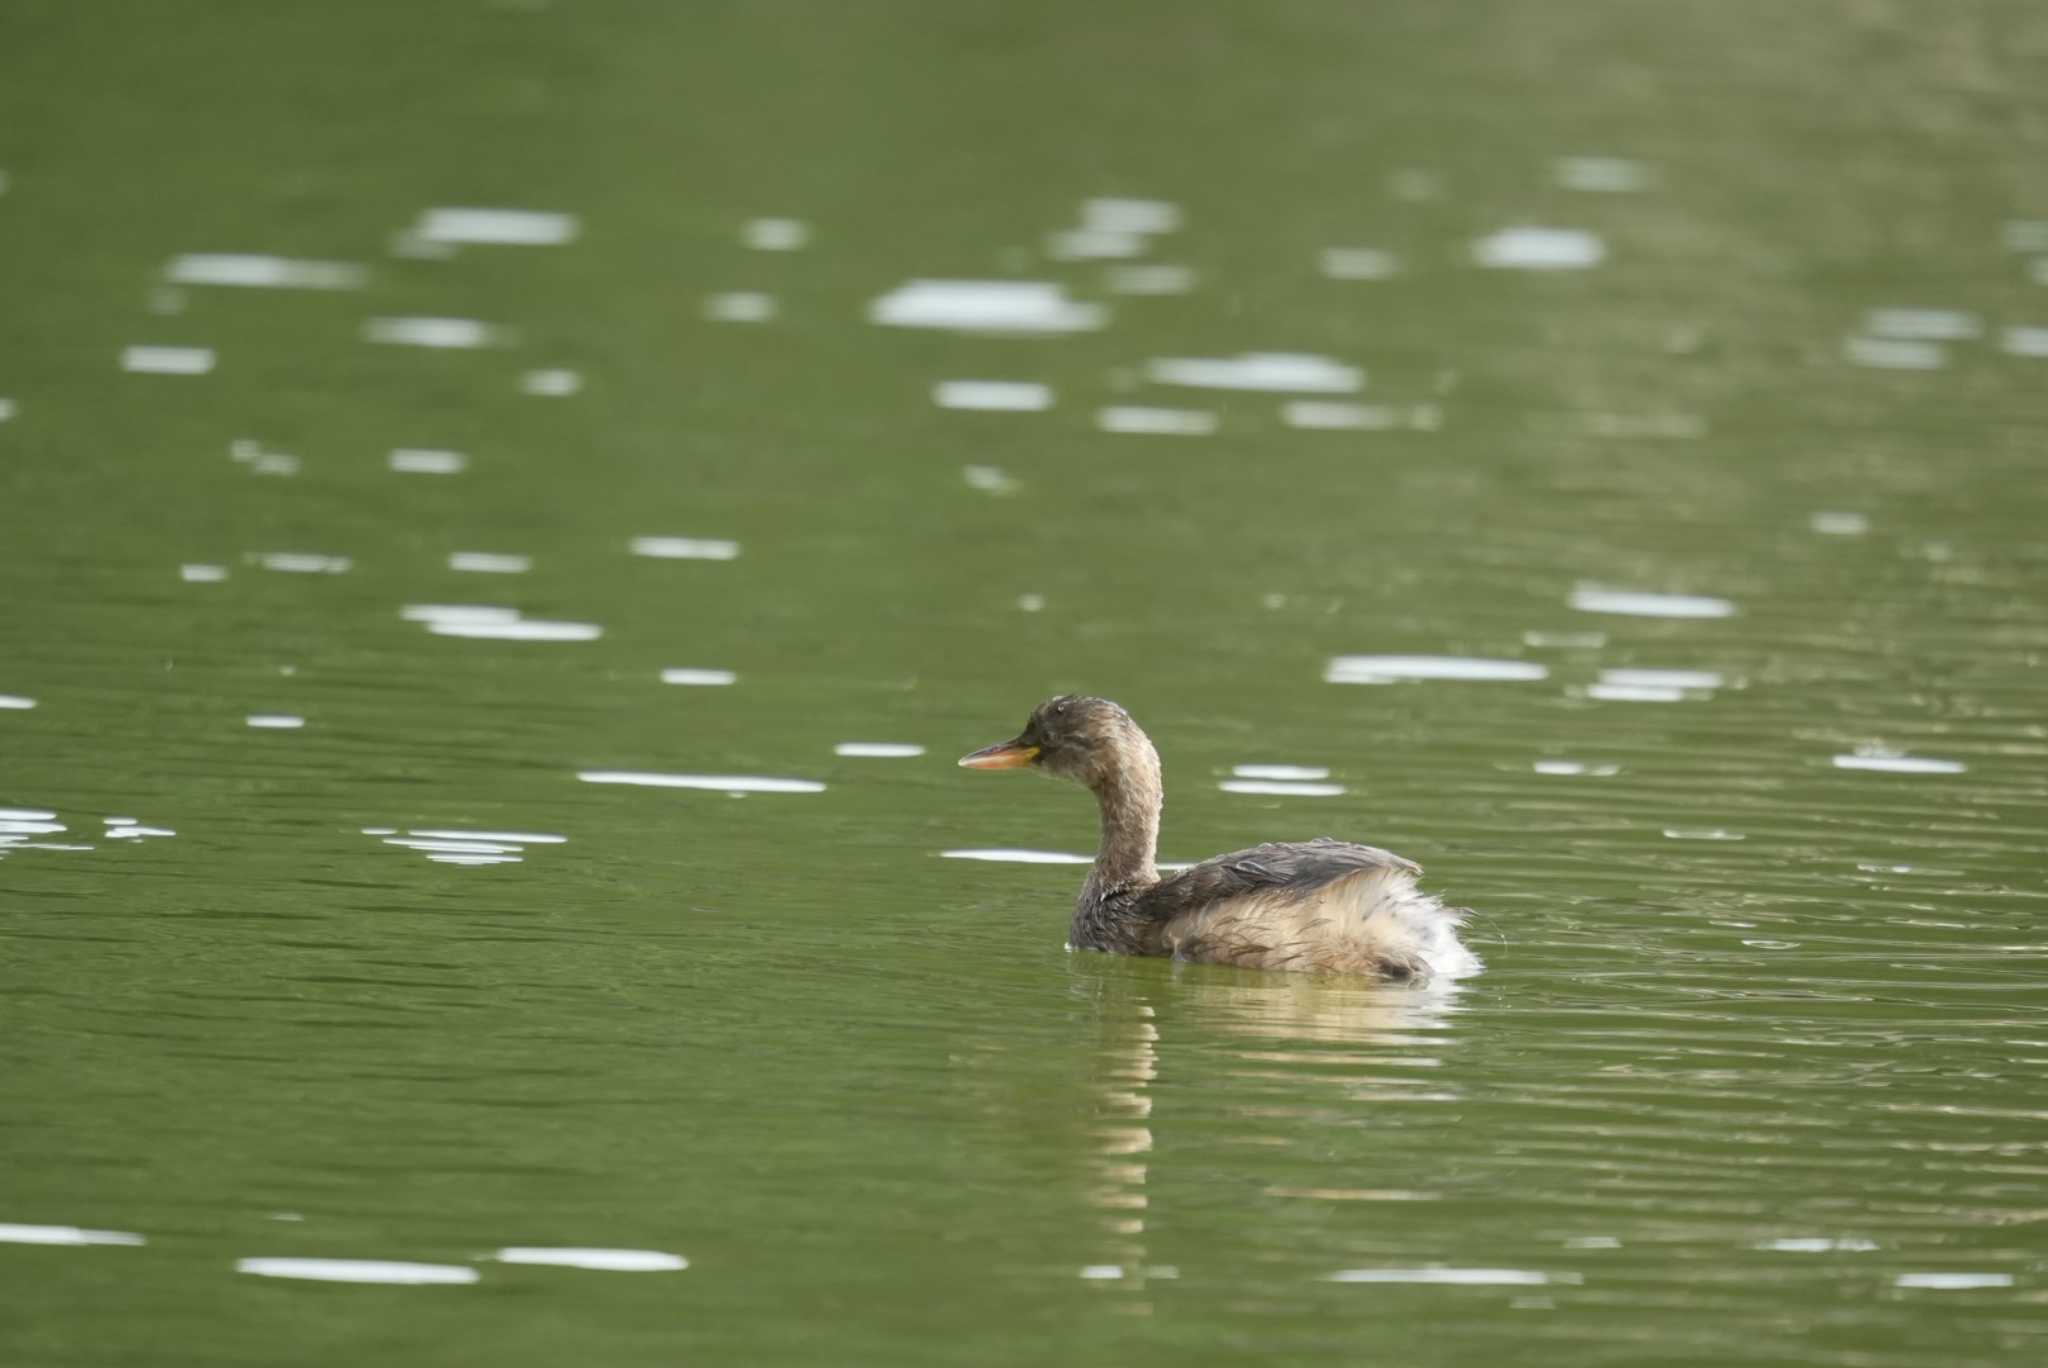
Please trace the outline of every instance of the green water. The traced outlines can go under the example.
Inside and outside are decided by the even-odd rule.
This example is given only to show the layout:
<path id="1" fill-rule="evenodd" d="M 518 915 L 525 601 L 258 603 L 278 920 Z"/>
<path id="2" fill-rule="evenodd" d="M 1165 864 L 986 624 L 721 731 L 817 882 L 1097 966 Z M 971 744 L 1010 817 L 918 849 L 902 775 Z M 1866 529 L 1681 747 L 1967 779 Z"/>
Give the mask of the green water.
<path id="1" fill-rule="evenodd" d="M 2025 1365 L 2048 1353 L 2048 904 L 2047 540 L 2048 24 L 2037 6 L 653 4 L 114 4 L 13 0 L 0 31 L 0 994 L 0 1358 L 9 1364 L 1342 1363 Z M 1066 953 L 1059 944 L 1078 868 L 941 857 L 970 849 L 1087 852 L 1095 818 L 1081 793 L 952 767 L 1061 689 L 1119 698 L 1165 755 L 1167 860 L 1326 832 L 1403 852 L 1474 919 L 1482 977 L 1418 991 Z M 871 323 L 869 309 L 915 279 L 1057 283 L 1078 330 L 995 335 Z M 438 245 L 407 229 L 463 205 L 573 215 L 566 243 Z M 1300 354 L 1329 393 L 1172 386 L 1153 361 Z M 321 1282 L 236 1271 L 266 1258 L 394 1261 L 474 1272 L 472 1286 Z M 1542 678 L 1325 683 L 1333 659 L 1362 654 L 1520 663 Z M 192 252 L 360 266 L 305 290 L 194 283 Z M 1572 230 L 1578 269 L 1481 268 L 1474 245 L 1515 226 Z M 438 636 L 407 605 L 494 606 L 584 640 Z M 633 1273 L 496 1261 L 530 1246 L 663 1251 L 689 1267 Z M 1172 205 L 1177 228 L 1055 241 L 1105 195 Z M 435 349 L 365 340 L 372 318 L 490 323 L 492 346 Z M 580 783 L 590 770 L 807 780 L 800 793 Z M 965 379 L 1045 385 L 1045 409 L 948 409 L 933 387 Z M 1337 794 L 1226 792 L 1239 764 L 1324 768 Z M 123 370 L 133 346 L 212 349 L 206 374 Z M 642 536 L 733 541 L 729 560 L 634 555 Z M 391 451 L 461 452 L 457 474 L 394 472 Z M 421 830 L 562 837 L 402 846 Z M 523 574 L 452 569 L 475 552 L 529 558 Z M 663 669 L 732 671 L 729 686 L 663 684 Z M 836 754 L 848 741 L 924 747 L 906 758 Z"/>

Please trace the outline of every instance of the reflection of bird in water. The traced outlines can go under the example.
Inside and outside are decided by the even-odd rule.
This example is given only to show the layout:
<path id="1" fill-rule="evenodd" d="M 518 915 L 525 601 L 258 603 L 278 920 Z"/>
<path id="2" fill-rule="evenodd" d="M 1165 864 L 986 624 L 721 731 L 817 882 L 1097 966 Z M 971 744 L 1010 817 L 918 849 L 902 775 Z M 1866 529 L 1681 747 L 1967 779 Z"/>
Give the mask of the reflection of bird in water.
<path id="1" fill-rule="evenodd" d="M 1322 838 L 1306 843 L 1265 845 L 1212 858 L 1162 880 L 1155 865 L 1162 796 L 1158 756 L 1149 739 L 1121 707 L 1098 697 L 1060 696 L 1038 706 L 1017 738 L 965 755 L 959 764 L 978 769 L 1037 767 L 1082 783 L 1095 793 L 1101 812 L 1101 838 L 1093 868 L 1077 900 L 1068 939 L 1075 947 L 1260 968 L 1404 978 L 1431 975 L 1453 977 L 1478 971 L 1479 961 L 1456 937 L 1463 914 L 1416 888 L 1419 866 L 1381 849 Z"/>

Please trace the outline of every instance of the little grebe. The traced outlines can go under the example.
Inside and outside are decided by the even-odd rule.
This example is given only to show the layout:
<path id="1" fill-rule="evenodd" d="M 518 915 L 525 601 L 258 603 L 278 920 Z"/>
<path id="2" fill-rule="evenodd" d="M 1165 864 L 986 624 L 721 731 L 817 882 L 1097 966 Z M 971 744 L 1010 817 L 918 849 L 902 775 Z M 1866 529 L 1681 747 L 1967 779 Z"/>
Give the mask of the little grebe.
<path id="1" fill-rule="evenodd" d="M 1163 796 L 1158 755 L 1148 737 L 1119 705 L 1101 698 L 1063 695 L 1039 705 L 1017 738 L 967 754 L 958 764 L 973 769 L 1039 768 L 1088 786 L 1101 808 L 1101 837 L 1093 868 L 1076 901 L 1068 940 L 1073 947 L 1262 968 L 1397 978 L 1470 975 L 1481 965 L 1455 934 L 1465 915 L 1415 887 L 1420 866 L 1381 849 L 1324 838 L 1305 843 L 1274 843 L 1215 857 L 1162 880 L 1155 863 Z"/>

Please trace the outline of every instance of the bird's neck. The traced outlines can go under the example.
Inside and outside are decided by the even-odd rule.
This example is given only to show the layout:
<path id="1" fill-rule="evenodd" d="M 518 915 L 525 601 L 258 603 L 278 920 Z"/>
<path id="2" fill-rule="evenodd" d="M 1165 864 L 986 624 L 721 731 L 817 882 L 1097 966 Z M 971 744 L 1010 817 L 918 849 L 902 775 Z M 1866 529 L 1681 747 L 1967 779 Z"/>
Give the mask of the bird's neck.
<path id="1" fill-rule="evenodd" d="M 1088 890 L 1099 896 L 1121 889 L 1148 886 L 1159 881 L 1155 862 L 1163 797 L 1158 756 L 1148 739 L 1133 727 L 1132 735 L 1118 744 L 1117 763 L 1092 787 L 1100 808 L 1100 839 Z"/>

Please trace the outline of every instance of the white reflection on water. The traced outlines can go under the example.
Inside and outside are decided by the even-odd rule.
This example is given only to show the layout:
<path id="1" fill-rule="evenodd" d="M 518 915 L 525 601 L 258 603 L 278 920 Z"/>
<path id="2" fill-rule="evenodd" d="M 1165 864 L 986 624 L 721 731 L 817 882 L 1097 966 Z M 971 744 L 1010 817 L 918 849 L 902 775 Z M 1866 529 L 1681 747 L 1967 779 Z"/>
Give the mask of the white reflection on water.
<path id="1" fill-rule="evenodd" d="M 970 465 L 962 469 L 963 479 L 970 487 L 997 496 L 1005 496 L 1013 494 L 1022 487 L 1020 482 L 999 467 L 983 465 Z"/>
<path id="2" fill-rule="evenodd" d="M 1104 306 L 1068 299 L 1063 285 L 1053 282 L 914 279 L 869 304 L 869 321 L 885 326 L 935 328 L 966 332 L 1019 333 L 1066 333 L 1100 329 L 1107 321 L 1108 311 Z"/>
<path id="3" fill-rule="evenodd" d="M 874 758 L 910 758 L 926 754 L 925 746 L 908 743 L 878 742 L 850 742 L 838 742 L 834 748 L 834 754 L 845 757 Z"/>
<path id="4" fill-rule="evenodd" d="M 25 1244 L 142 1246 L 147 1243 L 145 1237 L 137 1233 L 64 1226 L 0 1223 L 0 1242 Z"/>
<path id="5" fill-rule="evenodd" d="M 29 710 L 36 707 L 36 699 L 26 696 L 7 694 L 0 694 L 0 710 Z"/>
<path id="6" fill-rule="evenodd" d="M 1719 672 L 1699 670 L 1628 668 L 1614 668 L 1601 670 L 1599 685 L 1616 689 L 1680 690 L 1712 690 L 1722 687 L 1723 677 Z"/>
<path id="7" fill-rule="evenodd" d="M 1281 796 L 1324 797 L 1340 796 L 1346 792 L 1345 787 L 1339 784 L 1259 779 L 1232 779 L 1219 782 L 1220 791 L 1239 794 Z"/>
<path id="8" fill-rule="evenodd" d="M 1553 169 L 1554 179 L 1559 186 L 1576 191 L 1600 193 L 1633 193 L 1648 189 L 1655 181 L 1654 172 L 1644 163 L 1621 157 L 1581 155 L 1558 158 Z"/>
<path id="9" fill-rule="evenodd" d="M 725 561 L 735 559 L 740 553 L 739 543 L 733 540 L 672 536 L 640 536 L 632 539 L 629 545 L 632 554 L 660 559 L 701 559 Z"/>
<path id="10" fill-rule="evenodd" d="M 1218 428 L 1217 415 L 1207 411 L 1145 406 L 1110 406 L 1097 411 L 1097 426 L 1108 432 L 1133 434 L 1197 436 L 1213 434 Z"/>
<path id="11" fill-rule="evenodd" d="M 1853 1237 L 1840 1238 L 1818 1237 L 1786 1237 L 1761 1242 L 1752 1247 L 1762 1250 L 1781 1252 L 1819 1253 L 1824 1252 L 1864 1252 L 1878 1250 L 1878 1244 L 1868 1239 Z"/>
<path id="12" fill-rule="evenodd" d="M 1172 202 L 1139 197 L 1107 196 L 1087 199 L 1082 206 L 1082 227 L 1092 230 L 1141 234 L 1155 234 L 1176 231 L 1182 226 L 1183 216 L 1180 207 Z"/>
<path id="13" fill-rule="evenodd" d="M 7 397 L 0 397 L 0 422 L 8 421 L 14 417 L 17 411 L 16 401 Z"/>
<path id="14" fill-rule="evenodd" d="M 383 844 L 415 850 L 432 862 L 465 866 L 484 866 L 522 862 L 526 845 L 558 845 L 566 842 L 566 838 L 556 834 L 491 831 L 474 831 L 448 828 L 414 829 L 401 836 L 391 827 L 364 827 L 363 834 L 382 838 Z"/>
<path id="15" fill-rule="evenodd" d="M 1870 527 L 1869 519 L 1859 512 L 1818 511 L 1809 516 L 1809 526 L 1814 533 L 1837 536 L 1858 536 L 1867 533 Z"/>
<path id="16" fill-rule="evenodd" d="M 2005 328 L 2002 339 L 2002 348 L 2007 354 L 2031 358 L 2048 358 L 2048 327 L 2038 326 L 2014 326 Z"/>
<path id="17" fill-rule="evenodd" d="M 526 371 L 520 378 L 520 391 L 526 395 L 540 397 L 570 397 L 580 392 L 583 386 L 582 375 L 575 370 L 564 368 L 543 368 Z"/>
<path id="18" fill-rule="evenodd" d="M 1620 772 L 1620 766 L 1613 764 L 1590 765 L 1586 762 L 1553 759 L 1535 761 L 1532 766 L 1534 773 L 1551 776 L 1575 776 L 1610 777 Z"/>
<path id="19" fill-rule="evenodd" d="M 1356 280 L 1381 280 L 1391 278 L 1399 273 L 1401 262 L 1394 253 L 1382 249 L 1359 247 L 1334 247 L 1323 250 L 1319 259 L 1322 274 L 1333 279 Z"/>
<path id="20" fill-rule="evenodd" d="M 737 679 L 736 673 L 730 670 L 686 667 L 663 668 L 660 672 L 661 683 L 672 685 L 717 687 L 732 685 Z"/>
<path id="21" fill-rule="evenodd" d="M 1548 667 L 1527 661 L 1431 656 L 1363 655 L 1334 657 L 1323 674 L 1325 682 L 1344 684 L 1379 684 L 1399 681 L 1444 680 L 1488 681 L 1534 681 L 1548 678 Z"/>
<path id="22" fill-rule="evenodd" d="M 826 785 L 818 781 L 764 776 L 683 774 L 601 770 L 578 771 L 577 777 L 583 782 L 717 791 L 733 794 L 760 792 L 765 793 L 815 793 L 825 791 Z"/>
<path id="23" fill-rule="evenodd" d="M 1473 246 L 1473 258 L 1481 267 L 1501 269 L 1546 270 L 1586 269 L 1600 264 L 1606 257 L 1606 247 L 1598 235 L 1584 230 L 1526 226 L 1509 228 L 1476 241 Z"/>
<path id="24" fill-rule="evenodd" d="M 1233 767 L 1233 773 L 1237 778 L 1288 781 L 1309 781 L 1327 779 L 1330 772 L 1326 767 L 1283 764 L 1240 764 Z"/>
<path id="25" fill-rule="evenodd" d="M 587 1270 L 633 1272 L 677 1271 L 689 1268 L 688 1260 L 682 1256 L 662 1251 L 626 1249 L 559 1247 L 506 1247 L 498 1250 L 490 1257 L 502 1263 L 567 1267 Z"/>
<path id="26" fill-rule="evenodd" d="M 940 408 L 997 411 L 1042 411 L 1050 408 L 1055 400 L 1050 385 L 1035 382 L 992 380 L 954 380 L 940 382 L 933 388 L 933 400 Z"/>
<path id="27" fill-rule="evenodd" d="M 1913 757 L 1887 751 L 1867 750 L 1852 754 L 1838 754 L 1832 757 L 1832 765 L 1837 769 L 1905 774 L 1957 774 L 1966 772 L 1968 766 L 1960 760 L 1928 757 Z"/>
<path id="28" fill-rule="evenodd" d="M 1193 269 L 1180 265 L 1147 263 L 1116 265 L 1109 268 L 1105 276 L 1107 288 L 1113 293 L 1146 296 L 1161 296 L 1187 293 L 1194 287 L 1196 277 Z"/>
<path id="29" fill-rule="evenodd" d="M 1732 601 L 1716 597 L 1612 589 L 1591 585 L 1581 585 L 1574 589 L 1569 601 L 1571 607 L 1578 611 L 1609 614 L 1674 618 L 1725 618 L 1733 615 L 1737 609 Z"/>
<path id="30" fill-rule="evenodd" d="M 1746 835 L 1740 832 L 1718 828 L 1664 828 L 1661 834 L 1667 839 L 1724 842 L 1738 842 L 1746 840 Z"/>
<path id="31" fill-rule="evenodd" d="M 803 249 L 809 242 L 812 233 L 807 223 L 793 218 L 763 217 L 748 221 L 742 228 L 742 241 L 748 248 L 764 251 L 793 251 Z"/>
<path id="32" fill-rule="evenodd" d="M 552 246 L 568 244 L 578 236 L 581 227 L 575 215 L 554 212 L 496 208 L 432 208 L 423 212 L 411 231 L 421 240 L 442 244 Z"/>
<path id="33" fill-rule="evenodd" d="M 1939 341 L 1973 340 L 1982 336 L 1983 323 L 1977 315 L 1958 310 L 1892 307 L 1869 310 L 1865 314 L 1864 331 L 1869 337 L 1895 339 Z"/>
<path id="34" fill-rule="evenodd" d="M 2048 220 L 2012 220 L 2004 224 L 2001 235 L 2004 246 L 2010 251 L 2023 253 L 2048 252 Z"/>
<path id="35" fill-rule="evenodd" d="M 353 563 L 349 557 L 322 553 L 282 551 L 278 552 L 251 553 L 256 563 L 266 570 L 283 573 L 308 574 L 342 574 L 350 570 Z"/>
<path id="36" fill-rule="evenodd" d="M 1146 363 L 1147 376 L 1155 383 L 1182 387 L 1294 393 L 1354 393 L 1365 385 L 1365 371 L 1322 356 L 1290 353 L 1246 353 L 1232 358 L 1159 358 Z"/>
<path id="37" fill-rule="evenodd" d="M 477 1270 L 471 1267 L 388 1261 L 309 1258 L 251 1257 L 236 1260 L 236 1272 L 276 1278 L 383 1284 L 423 1285 L 432 1284 L 474 1284 L 480 1279 Z"/>
<path id="38" fill-rule="evenodd" d="M 1091 865 L 1094 856 L 1069 853 L 1013 848 L 965 848 L 941 851 L 942 858 L 1011 863 L 1070 865 Z"/>
<path id="39" fill-rule="evenodd" d="M 1898 1288 L 1942 1290 L 1961 1290 L 2012 1287 L 2015 1280 L 2012 1274 L 1993 1272 L 1947 1272 L 1933 1271 L 1903 1273 L 1896 1276 L 1894 1284 Z"/>
<path id="40" fill-rule="evenodd" d="M 301 462 L 297 456 L 286 452 L 265 450 L 259 441 L 252 439 L 237 439 L 229 445 L 231 459 L 247 466 L 256 474 L 289 477 L 299 473 Z"/>
<path id="41" fill-rule="evenodd" d="M 477 573 L 516 574 L 529 572 L 533 564 L 531 556 L 519 554 L 457 551 L 451 553 L 448 559 L 449 568 L 454 571 Z"/>
<path id="42" fill-rule="evenodd" d="M 1488 1268 L 1433 1267 L 1394 1269 L 1346 1269 L 1327 1275 L 1326 1281 L 1345 1283 L 1392 1283 L 1489 1286 L 1542 1285 L 1558 1283 L 1575 1285 L 1583 1281 L 1582 1275 L 1575 1273 L 1550 1273 L 1532 1270 Z"/>
<path id="43" fill-rule="evenodd" d="M 704 316 L 712 322 L 761 323 L 772 321 L 777 315 L 778 307 L 773 295 L 756 291 L 727 291 L 707 297 L 703 307 Z"/>
<path id="44" fill-rule="evenodd" d="M 357 263 L 295 259 L 256 254 L 201 253 L 175 256 L 165 269 L 165 277 L 176 284 L 260 288 L 313 289 L 338 290 L 362 288 L 368 280 L 368 270 Z"/>
<path id="45" fill-rule="evenodd" d="M 33 822 L 54 820 L 56 815 L 54 811 L 34 809 L 24 809 L 0 807 L 0 821 L 18 821 Z"/>
<path id="46" fill-rule="evenodd" d="M 503 344 L 508 335 L 496 326 L 472 319 L 422 316 L 379 316 L 366 320 L 362 329 L 362 338 L 371 343 L 414 346 L 437 349 L 470 349 Z"/>
<path id="47" fill-rule="evenodd" d="M 1327 401 L 1290 401 L 1282 406 L 1282 420 L 1290 427 L 1308 430 L 1345 430 L 1388 431 L 1404 427 L 1420 431 L 1435 431 L 1441 426 L 1442 412 L 1438 404 L 1428 403 L 1405 406 L 1369 405 Z"/>
<path id="48" fill-rule="evenodd" d="M 120 367 L 127 372 L 175 375 L 201 375 L 209 373 L 214 369 L 216 358 L 214 350 L 206 347 L 155 345 L 130 345 L 121 352 Z"/>
<path id="49" fill-rule="evenodd" d="M 1844 341 L 1844 356 L 1850 363 L 1868 368 L 1906 370 L 1931 370 L 1943 368 L 1947 363 L 1946 349 L 1937 342 L 1919 340 L 1852 336 Z"/>
<path id="50" fill-rule="evenodd" d="M 417 604 L 403 606 L 399 613 L 404 620 L 422 622 L 433 635 L 467 638 L 530 641 L 585 641 L 599 639 L 604 631 L 599 624 L 524 618 L 517 609 L 491 605 Z"/>
<path id="51" fill-rule="evenodd" d="M 302 716 L 286 714 L 250 714 L 245 719 L 246 724 L 250 729 L 295 730 L 304 728 L 307 720 Z"/>
<path id="52" fill-rule="evenodd" d="M 399 448 L 389 452 L 387 462 L 390 469 L 398 473 L 449 475 L 460 473 L 466 468 L 469 460 L 468 456 L 458 452 L 433 449 Z"/>
<path id="53" fill-rule="evenodd" d="M 1046 237 L 1046 254 L 1056 260 L 1069 261 L 1135 258 L 1143 254 L 1149 244 L 1141 234 L 1116 229 L 1081 228 L 1057 231 Z"/>
<path id="54" fill-rule="evenodd" d="M 64 823 L 48 819 L 55 814 L 43 814 L 41 819 L 30 817 L 15 818 L 0 816 L 0 834 L 19 837 L 61 834 L 69 829 Z"/>

